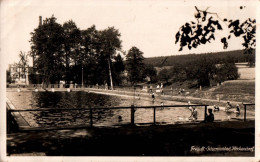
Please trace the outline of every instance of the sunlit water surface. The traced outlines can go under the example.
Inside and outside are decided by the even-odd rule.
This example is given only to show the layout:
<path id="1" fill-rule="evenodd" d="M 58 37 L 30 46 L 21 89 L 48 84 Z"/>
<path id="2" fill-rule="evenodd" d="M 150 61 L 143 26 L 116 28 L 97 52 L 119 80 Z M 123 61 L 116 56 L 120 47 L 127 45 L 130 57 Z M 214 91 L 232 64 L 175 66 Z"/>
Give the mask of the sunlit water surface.
<path id="1" fill-rule="evenodd" d="M 20 93 L 16 92 L 7 92 L 7 96 L 17 109 L 29 109 L 52 108 L 58 109 L 61 108 L 93 108 L 93 122 L 94 126 L 107 126 L 129 124 L 131 120 L 131 114 L 130 109 L 103 109 L 95 110 L 95 107 L 121 107 L 130 106 L 134 103 L 135 106 L 161 105 L 159 101 L 152 102 L 152 100 L 148 98 L 137 98 L 121 96 L 116 96 L 92 93 L 77 91 L 74 92 L 24 92 Z M 44 127 L 82 125 L 87 125 L 90 123 L 89 116 L 89 110 L 78 110 L 66 111 L 42 111 L 21 112 L 22 115 L 31 127 Z M 156 108 L 156 122 L 159 124 L 173 124 L 177 122 L 189 121 L 188 119 L 191 114 L 190 109 L 181 107 L 183 108 Z M 136 109 L 135 114 L 135 123 L 153 123 L 153 109 L 143 109 Z M 241 110 L 240 116 L 232 112 L 227 113 L 222 111 L 214 112 L 215 118 L 217 120 L 225 120 L 229 118 L 243 118 L 243 110 Z M 197 107 L 198 115 L 198 120 L 204 120 L 204 107 Z M 169 101 L 171 105 L 180 105 L 180 102 Z M 247 116 L 255 116 L 252 113 Z M 186 105 L 188 103 L 182 103 Z"/>

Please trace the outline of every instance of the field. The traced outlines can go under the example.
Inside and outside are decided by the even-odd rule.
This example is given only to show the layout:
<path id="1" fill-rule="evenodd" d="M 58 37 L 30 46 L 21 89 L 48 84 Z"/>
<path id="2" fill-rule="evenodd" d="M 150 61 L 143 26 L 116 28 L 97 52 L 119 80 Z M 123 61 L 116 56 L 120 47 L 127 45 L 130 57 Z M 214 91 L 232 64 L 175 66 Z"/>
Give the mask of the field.
<path id="1" fill-rule="evenodd" d="M 214 87 L 208 90 L 198 91 L 193 92 L 191 96 L 206 99 L 213 99 L 217 101 L 221 101 L 223 102 L 222 104 L 218 103 L 220 105 L 224 106 L 226 101 L 236 102 L 240 104 L 243 103 L 255 103 L 255 81 L 253 80 L 235 80 L 231 81 L 227 81 L 223 83 L 220 86 Z"/>
<path id="2" fill-rule="evenodd" d="M 221 86 L 215 89 L 214 92 L 230 94 L 246 94 L 255 95 L 255 81 L 245 80 L 236 80 L 232 81 L 227 81 Z"/>
<path id="3" fill-rule="evenodd" d="M 240 80 L 254 80 L 255 78 L 255 68 L 247 68 L 249 67 L 246 68 L 238 67 L 238 72 L 240 75 L 239 81 Z"/>

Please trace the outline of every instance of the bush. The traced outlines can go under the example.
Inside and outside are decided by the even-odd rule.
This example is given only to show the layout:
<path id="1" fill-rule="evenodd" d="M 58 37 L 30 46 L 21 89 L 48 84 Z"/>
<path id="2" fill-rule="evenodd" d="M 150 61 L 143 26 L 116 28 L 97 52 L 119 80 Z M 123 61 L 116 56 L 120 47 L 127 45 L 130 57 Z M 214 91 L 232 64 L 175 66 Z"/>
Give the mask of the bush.
<path id="1" fill-rule="evenodd" d="M 215 79 L 217 82 L 223 82 L 227 80 L 234 80 L 239 78 L 238 70 L 235 64 L 236 63 L 232 63 L 226 62 L 224 64 L 220 65 L 220 66 L 217 70 L 216 76 Z"/>

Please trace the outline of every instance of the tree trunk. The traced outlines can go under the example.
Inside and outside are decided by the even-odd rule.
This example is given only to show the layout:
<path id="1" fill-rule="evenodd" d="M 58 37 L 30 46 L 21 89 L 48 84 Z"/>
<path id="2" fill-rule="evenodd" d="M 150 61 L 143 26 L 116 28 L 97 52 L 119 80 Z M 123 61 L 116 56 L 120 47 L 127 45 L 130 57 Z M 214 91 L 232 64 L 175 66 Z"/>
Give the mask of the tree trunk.
<path id="1" fill-rule="evenodd" d="M 27 85 L 26 76 L 26 67 L 24 66 L 25 67 L 24 71 L 25 81 L 25 85 Z"/>
<path id="2" fill-rule="evenodd" d="M 111 90 L 113 90 L 113 83 L 112 76 L 110 63 L 110 59 L 108 59 L 109 73 L 110 78 Z"/>
<path id="3" fill-rule="evenodd" d="M 66 59 L 66 65 L 65 69 L 66 73 L 65 71 L 66 74 L 65 79 L 65 85 L 68 84 L 69 84 L 69 55 L 68 57 L 69 53 L 67 51 L 65 55 L 66 55 L 65 61 Z"/>

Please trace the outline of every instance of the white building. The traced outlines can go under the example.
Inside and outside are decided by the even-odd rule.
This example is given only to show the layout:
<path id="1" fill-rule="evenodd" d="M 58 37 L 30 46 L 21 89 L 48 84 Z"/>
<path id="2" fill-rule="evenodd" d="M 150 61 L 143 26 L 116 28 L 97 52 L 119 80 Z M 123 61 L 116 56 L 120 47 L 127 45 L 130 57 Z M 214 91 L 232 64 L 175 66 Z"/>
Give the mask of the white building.
<path id="1" fill-rule="evenodd" d="M 12 83 L 19 84 L 23 84 L 28 85 L 29 83 L 29 76 L 28 76 L 30 71 L 30 67 L 28 66 L 27 65 L 24 69 L 21 65 L 14 64 L 10 64 L 12 65 L 9 65 L 9 69 L 12 82 Z"/>

